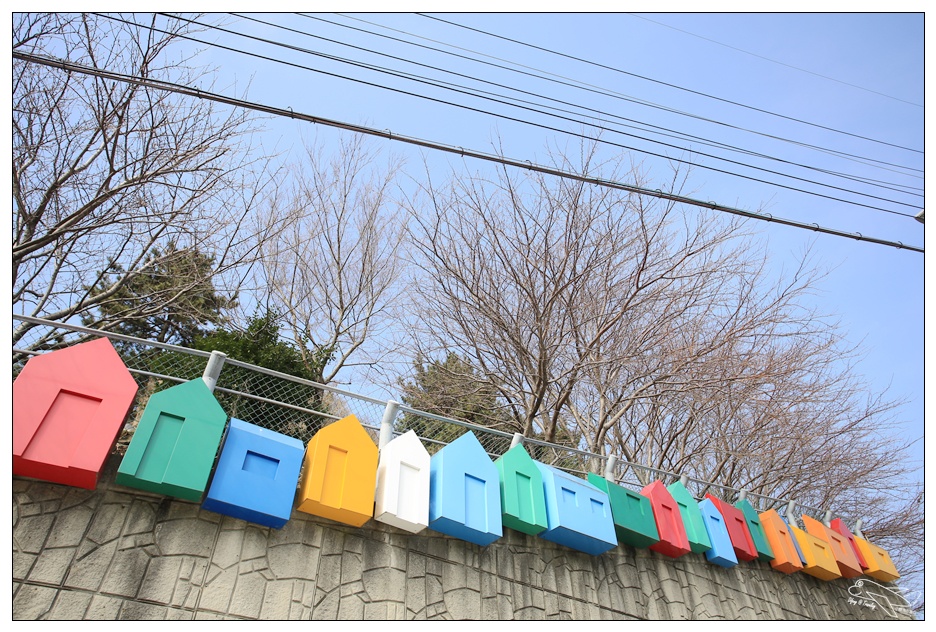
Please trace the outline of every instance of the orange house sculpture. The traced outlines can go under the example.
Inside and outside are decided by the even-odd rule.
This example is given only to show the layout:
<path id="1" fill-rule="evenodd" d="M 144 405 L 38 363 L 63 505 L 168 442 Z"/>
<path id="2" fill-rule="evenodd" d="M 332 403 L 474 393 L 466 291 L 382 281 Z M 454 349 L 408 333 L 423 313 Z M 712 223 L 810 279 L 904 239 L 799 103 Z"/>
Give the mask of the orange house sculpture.
<path id="1" fill-rule="evenodd" d="M 362 526 L 373 516 L 378 455 L 378 448 L 354 415 L 350 415 L 320 430 L 310 441 L 306 449 L 300 486 L 297 510 L 330 519 L 356 527 Z"/>

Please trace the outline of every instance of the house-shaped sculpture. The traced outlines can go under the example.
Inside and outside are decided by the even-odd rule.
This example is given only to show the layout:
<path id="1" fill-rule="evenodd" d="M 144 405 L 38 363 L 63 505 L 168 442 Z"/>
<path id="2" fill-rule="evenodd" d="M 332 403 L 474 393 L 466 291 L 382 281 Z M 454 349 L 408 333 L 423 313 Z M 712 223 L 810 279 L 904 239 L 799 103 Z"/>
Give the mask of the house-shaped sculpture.
<path id="1" fill-rule="evenodd" d="M 757 512 L 746 498 L 740 500 L 735 503 L 735 507 L 741 511 L 745 519 L 757 553 L 758 557 L 769 560 L 774 560 L 774 554 L 766 537 Z"/>
<path id="2" fill-rule="evenodd" d="M 739 509 L 724 501 L 707 493 L 705 497 L 710 499 L 723 517 L 736 554 L 740 561 L 750 561 L 756 559 L 758 555 L 744 515 Z"/>
<path id="3" fill-rule="evenodd" d="M 900 576 L 896 568 L 887 551 L 862 538 L 856 536 L 855 541 L 864 558 L 868 565 L 865 574 L 879 581 L 886 582 L 890 582 L 899 578 Z"/>
<path id="4" fill-rule="evenodd" d="M 102 338 L 30 358 L 13 383 L 13 474 L 93 490 L 104 463 L 115 443 L 137 392 L 137 384 L 107 338 Z"/>
<path id="5" fill-rule="evenodd" d="M 866 570 L 868 566 L 861 551 L 859 549 L 853 534 L 841 518 L 835 518 L 830 523 L 830 528 L 845 537 L 849 542 L 862 570 Z"/>
<path id="6" fill-rule="evenodd" d="M 542 475 L 538 467 L 522 445 L 516 445 L 495 461 L 499 476 L 502 520 L 503 526 L 531 535 L 538 535 L 548 527 L 546 512 L 546 502 Z"/>
<path id="7" fill-rule="evenodd" d="M 781 521 L 785 524 L 790 536 L 790 538 L 793 544 L 802 566 L 806 564 L 806 557 L 803 553 L 799 545 L 799 542 L 791 528 L 796 526 L 795 520 L 792 524 L 786 515 L 780 515 Z"/>
<path id="8" fill-rule="evenodd" d="M 804 531 L 795 526 L 790 525 L 791 532 L 798 544 L 799 550 L 803 558 L 803 572 L 824 581 L 829 581 L 842 577 L 839 568 L 828 542 Z"/>
<path id="9" fill-rule="evenodd" d="M 202 505 L 204 509 L 268 527 L 281 528 L 290 519 L 305 448 L 300 440 L 233 418 L 228 426 L 211 483 Z"/>
<path id="10" fill-rule="evenodd" d="M 682 482 L 677 481 L 666 487 L 679 507 L 680 513 L 690 546 L 691 551 L 695 553 L 703 553 L 709 550 L 712 546 L 706 525 L 703 521 L 703 516 L 699 508 L 698 503 Z"/>
<path id="11" fill-rule="evenodd" d="M 842 577 L 849 578 L 856 578 L 863 574 L 857 558 L 851 548 L 850 542 L 843 536 L 837 532 L 828 528 L 821 522 L 804 514 L 803 519 L 804 527 L 808 533 L 827 542 L 835 559 Z"/>
<path id="12" fill-rule="evenodd" d="M 795 542 L 788 526 L 774 509 L 759 514 L 760 523 L 763 529 L 774 556 L 770 563 L 773 568 L 781 572 L 788 574 L 802 570 L 803 564 Z"/>
<path id="13" fill-rule="evenodd" d="M 319 430 L 311 440 L 306 448 L 302 478 L 300 485 L 298 510 L 357 527 L 364 525 L 373 515 L 378 456 L 377 446 L 355 416 L 349 415 Z"/>
<path id="14" fill-rule="evenodd" d="M 710 499 L 705 498 L 697 504 L 711 547 L 704 551 L 707 561 L 726 568 L 734 567 L 739 563 L 735 552 L 723 517 Z"/>
<path id="15" fill-rule="evenodd" d="M 638 493 L 592 473 L 588 473 L 588 481 L 593 485 L 608 495 L 616 534 L 618 542 L 639 548 L 646 548 L 660 541 L 650 499 Z"/>
<path id="16" fill-rule="evenodd" d="M 484 546 L 502 537 L 500 486 L 498 471 L 473 433 L 469 431 L 441 449 L 431 457 L 430 480 L 429 528 L 444 534 Z"/>
<path id="17" fill-rule="evenodd" d="M 200 501 L 204 493 L 227 421 L 227 415 L 203 380 L 198 378 L 153 394 L 148 402 L 121 463 L 115 480 L 117 484 L 196 502 Z"/>
<path id="18" fill-rule="evenodd" d="M 650 499 L 660 540 L 649 549 L 672 558 L 677 558 L 689 553 L 691 549 L 678 505 L 670 493 L 661 481 L 655 481 L 641 489 L 641 494 Z"/>
<path id="19" fill-rule="evenodd" d="M 430 456 L 414 431 L 410 430 L 392 440 L 380 449 L 377 470 L 374 516 L 376 520 L 412 533 L 418 533 L 428 526 L 429 516 L 430 472 Z"/>
<path id="20" fill-rule="evenodd" d="M 535 462 L 543 477 L 548 528 L 539 534 L 541 538 L 593 555 L 599 555 L 617 546 L 617 542 L 610 502 L 607 494 L 586 481 L 539 462 Z"/>

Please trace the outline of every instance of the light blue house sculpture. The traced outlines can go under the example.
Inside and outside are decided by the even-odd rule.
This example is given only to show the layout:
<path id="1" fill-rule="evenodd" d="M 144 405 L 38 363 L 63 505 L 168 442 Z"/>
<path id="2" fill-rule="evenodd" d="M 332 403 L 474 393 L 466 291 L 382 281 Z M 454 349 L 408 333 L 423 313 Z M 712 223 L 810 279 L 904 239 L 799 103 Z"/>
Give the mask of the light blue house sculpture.
<path id="1" fill-rule="evenodd" d="M 588 482 L 541 463 L 535 462 L 543 477 L 548 529 L 539 534 L 542 538 L 591 555 L 599 555 L 617 546 L 617 541 L 609 498 L 607 494 Z"/>
<path id="2" fill-rule="evenodd" d="M 711 499 L 706 498 L 698 502 L 698 509 L 702 517 L 702 522 L 706 531 L 711 547 L 704 552 L 706 559 L 714 564 L 727 568 L 735 567 L 738 563 L 738 559 L 733 547 L 729 533 L 723 517 Z"/>
<path id="3" fill-rule="evenodd" d="M 430 486 L 429 529 L 483 546 L 488 545 L 502 536 L 501 508 L 498 471 L 473 433 L 468 432 L 444 447 L 431 457 L 430 468 Z"/>

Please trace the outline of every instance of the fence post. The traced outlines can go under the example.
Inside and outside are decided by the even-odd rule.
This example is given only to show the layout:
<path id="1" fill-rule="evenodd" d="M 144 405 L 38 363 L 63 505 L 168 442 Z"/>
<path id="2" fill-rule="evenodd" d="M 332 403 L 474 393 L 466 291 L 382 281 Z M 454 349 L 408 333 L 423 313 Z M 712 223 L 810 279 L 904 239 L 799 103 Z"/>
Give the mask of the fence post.
<path id="1" fill-rule="evenodd" d="M 682 474 L 679 479 L 679 481 L 684 488 L 685 486 L 688 490 L 689 477 L 688 475 Z"/>
<path id="2" fill-rule="evenodd" d="M 227 355 L 217 350 L 211 352 L 211 356 L 209 358 L 203 374 L 202 378 L 208 387 L 210 391 L 214 391 L 218 377 L 223 367 Z"/>
<path id="3" fill-rule="evenodd" d="M 833 516 L 833 512 L 831 510 L 827 510 L 825 513 L 823 521 L 826 527 L 830 527 L 831 525 L 831 521 Z"/>
<path id="4" fill-rule="evenodd" d="M 797 524 L 794 512 L 795 505 L 795 501 L 791 500 L 788 504 L 785 513 L 789 526 L 797 526 Z"/>
<path id="5" fill-rule="evenodd" d="M 380 426 L 379 443 L 378 448 L 382 448 L 393 439 L 393 424 L 397 416 L 399 409 L 399 403 L 390 399 L 387 403 Z"/>
<path id="6" fill-rule="evenodd" d="M 740 501 L 745 500 L 747 495 L 747 491 L 743 489 L 742 489 L 738 491 L 738 497 L 737 495 L 738 501 Z"/>
<path id="7" fill-rule="evenodd" d="M 859 538 L 866 539 L 861 530 L 862 523 L 862 519 L 858 519 L 855 524 L 855 533 Z"/>
<path id="8" fill-rule="evenodd" d="M 618 459 L 617 459 L 616 455 L 609 455 L 604 471 L 604 478 L 609 481 L 616 482 L 614 476 L 614 471 L 616 467 Z"/>
<path id="9" fill-rule="evenodd" d="M 524 437 L 521 433 L 514 433 L 511 441 L 510 448 L 512 448 L 518 445 L 522 445 Z"/>

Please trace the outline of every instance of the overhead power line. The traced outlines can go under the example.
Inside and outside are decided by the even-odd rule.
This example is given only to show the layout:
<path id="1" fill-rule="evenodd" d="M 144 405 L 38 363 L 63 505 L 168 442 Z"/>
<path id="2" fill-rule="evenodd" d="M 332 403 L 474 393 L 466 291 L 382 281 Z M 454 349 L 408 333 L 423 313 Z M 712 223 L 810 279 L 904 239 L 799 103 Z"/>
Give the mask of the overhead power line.
<path id="1" fill-rule="evenodd" d="M 912 193 L 906 189 L 923 191 L 914 187 L 881 181 L 804 164 L 644 122 L 526 90 L 386 53 L 318 35 L 257 18 L 236 13 L 231 13 L 236 17 L 304 36 L 387 58 L 553 102 L 588 112 L 585 116 L 605 117 L 638 124 L 620 126 L 679 140 L 696 141 L 704 145 L 776 162 L 922 198 L 922 194 Z M 579 119 L 573 119 L 541 110 L 505 102 L 496 97 L 574 115 L 581 114 L 571 110 L 537 103 L 519 98 L 478 89 L 342 58 L 329 56 L 328 58 L 345 63 L 443 88 L 573 122 L 584 122 Z M 849 189 L 842 188 L 739 162 L 616 130 L 599 123 L 589 123 L 599 129 L 682 150 L 798 180 L 898 204 L 903 203 L 887 198 L 881 198 Z M 195 24 L 239 36 L 320 56 L 326 54 L 224 28 L 205 24 L 191 20 Z M 904 204 L 917 209 L 920 204 Z M 910 218 L 910 214 L 896 213 Z"/>
<path id="2" fill-rule="evenodd" d="M 677 194 L 565 171 L 556 168 L 422 139 L 395 134 L 390 131 L 319 117 L 290 110 L 230 97 L 170 82 L 142 78 L 76 64 L 68 61 L 13 51 L 14 59 L 110 80 L 133 84 L 278 116 L 300 120 L 454 154 L 586 183 L 611 188 L 731 214 L 751 219 L 760 220 L 831 235 L 922 253 L 924 248 L 855 233 L 850 233 L 822 226 L 721 205 L 713 201 L 704 201 Z"/>
<path id="3" fill-rule="evenodd" d="M 583 134 L 490 111 L 421 94 L 318 69 L 277 58 L 250 52 L 184 35 L 174 33 L 173 36 L 217 48 L 361 84 L 458 108 L 585 139 L 652 156 L 719 173 L 848 204 L 911 218 L 913 215 L 886 208 L 807 190 L 682 159 L 623 144 L 591 137 Z M 750 168 L 847 192 L 856 195 L 889 202 L 912 208 L 919 208 L 919 205 L 910 204 L 817 182 L 715 156 L 711 157 Z M 253 36 L 245 36 L 328 59 L 347 63 L 360 67 L 369 67 L 370 65 L 343 59 L 332 55 L 267 40 Z M 138 24 L 104 14 L 103 17 L 163 33 L 170 32 L 151 26 Z M 692 151 L 657 141 L 652 141 L 684 151 Z M 196 23 L 216 30 L 227 31 L 227 29 Z M 176 18 L 190 22 L 194 22 L 186 18 Z M 709 155 L 696 151 L 699 155 Z"/>
<path id="4" fill-rule="evenodd" d="M 329 20 L 322 17 L 299 13 L 301 17 L 322 22 L 436 52 L 515 73 L 644 106 L 713 124 L 818 151 L 864 164 L 873 163 L 915 172 L 922 174 L 924 170 L 896 164 L 865 156 L 860 156 L 839 150 L 831 149 L 746 128 L 628 96 L 614 91 L 550 72 L 462 47 L 450 44 L 369 21 L 353 15 L 337 14 L 343 17 L 412 37 L 440 44 L 537 72 L 542 74 L 536 74 L 429 46 Z M 879 166 L 878 168 L 907 175 L 900 171 Z M 923 176 L 912 176 L 921 180 Z"/>
<path id="5" fill-rule="evenodd" d="M 809 74 L 830 81 L 910 105 L 921 108 L 923 105 L 903 99 L 865 87 L 821 74 L 816 72 L 795 66 L 733 46 L 724 43 L 707 37 L 654 20 L 642 15 L 634 13 L 628 13 L 632 16 L 709 42 L 779 65 L 801 72 Z"/>
<path id="6" fill-rule="evenodd" d="M 433 16 L 417 12 L 418 15 L 464 29 L 552 54 L 616 72 L 708 98 L 773 116 L 872 142 L 920 154 L 924 153 L 923 151 L 867 137 L 788 116 L 712 95 L 616 68 L 521 41 Z"/>

